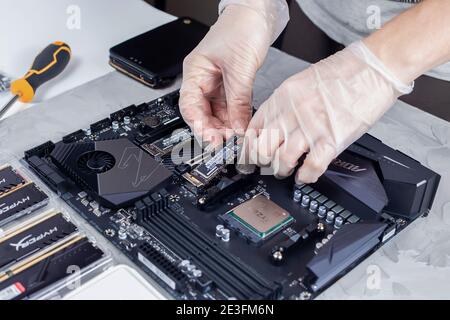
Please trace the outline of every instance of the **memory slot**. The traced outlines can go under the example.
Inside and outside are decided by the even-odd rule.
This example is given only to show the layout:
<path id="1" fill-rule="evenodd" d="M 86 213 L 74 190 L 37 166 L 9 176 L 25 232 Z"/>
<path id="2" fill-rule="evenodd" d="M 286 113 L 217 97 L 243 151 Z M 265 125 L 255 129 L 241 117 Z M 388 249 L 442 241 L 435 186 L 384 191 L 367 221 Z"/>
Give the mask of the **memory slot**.
<path id="1" fill-rule="evenodd" d="M 224 250 L 210 241 L 208 237 L 192 226 L 180 216 L 169 209 L 144 220 L 144 225 L 152 233 L 162 241 L 181 255 L 195 259 L 195 263 L 216 283 L 218 287 L 229 295 L 241 299 L 261 299 L 276 298 L 279 293 L 280 287 L 276 284 L 265 279 Z"/>

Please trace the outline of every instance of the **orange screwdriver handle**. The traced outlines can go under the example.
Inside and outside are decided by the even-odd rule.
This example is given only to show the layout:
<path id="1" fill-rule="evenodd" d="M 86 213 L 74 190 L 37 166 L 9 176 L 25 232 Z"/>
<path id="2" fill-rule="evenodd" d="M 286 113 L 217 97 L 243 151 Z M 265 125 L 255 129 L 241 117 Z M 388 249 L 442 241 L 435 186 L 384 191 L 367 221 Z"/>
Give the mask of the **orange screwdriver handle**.
<path id="1" fill-rule="evenodd" d="M 18 96 L 21 102 L 31 102 L 33 99 L 37 88 L 46 82 L 52 79 L 61 73 L 69 63 L 71 55 L 71 50 L 69 46 L 62 42 L 54 42 L 45 48 L 35 59 L 31 68 L 24 77 L 12 82 L 10 89 L 12 94 Z"/>

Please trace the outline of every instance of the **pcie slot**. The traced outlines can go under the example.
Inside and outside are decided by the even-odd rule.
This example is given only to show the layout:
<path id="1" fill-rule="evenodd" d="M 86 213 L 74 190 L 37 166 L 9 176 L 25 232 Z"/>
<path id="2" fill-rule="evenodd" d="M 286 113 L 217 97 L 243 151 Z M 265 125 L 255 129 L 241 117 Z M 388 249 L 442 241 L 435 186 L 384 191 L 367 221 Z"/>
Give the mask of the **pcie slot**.
<path id="1" fill-rule="evenodd" d="M 275 284 L 271 285 L 257 274 L 243 265 L 233 257 L 225 252 L 221 248 L 216 245 L 211 243 L 209 239 L 184 221 L 180 221 L 181 217 L 168 210 L 152 217 L 146 221 L 147 227 L 164 241 L 184 255 L 199 258 L 196 262 L 203 269 L 205 273 L 214 274 L 213 278 L 221 289 L 239 298 L 253 299 L 258 295 L 262 298 L 268 298 L 267 293 L 273 293 L 278 290 L 274 288 Z M 183 237 L 178 236 L 182 233 Z"/>

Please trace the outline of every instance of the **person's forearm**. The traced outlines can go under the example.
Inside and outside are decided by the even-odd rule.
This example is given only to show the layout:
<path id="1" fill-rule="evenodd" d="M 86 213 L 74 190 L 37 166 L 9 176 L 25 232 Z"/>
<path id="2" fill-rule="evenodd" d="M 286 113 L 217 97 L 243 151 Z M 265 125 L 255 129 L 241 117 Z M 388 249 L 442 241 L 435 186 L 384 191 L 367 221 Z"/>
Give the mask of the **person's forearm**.
<path id="1" fill-rule="evenodd" d="M 427 71 L 450 60 L 450 0 L 426 0 L 390 21 L 379 30 L 368 37 L 363 41 L 367 46 L 399 80 L 404 82 L 409 83 Z"/>

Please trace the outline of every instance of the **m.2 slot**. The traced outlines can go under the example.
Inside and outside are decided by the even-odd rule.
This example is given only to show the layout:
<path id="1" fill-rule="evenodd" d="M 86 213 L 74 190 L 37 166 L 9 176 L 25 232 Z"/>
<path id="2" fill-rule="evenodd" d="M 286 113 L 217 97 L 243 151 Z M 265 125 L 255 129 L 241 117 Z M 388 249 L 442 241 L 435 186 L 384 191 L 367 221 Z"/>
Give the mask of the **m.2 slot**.
<path id="1" fill-rule="evenodd" d="M 174 130 L 179 129 L 186 125 L 186 123 L 180 118 L 162 125 L 157 128 L 154 129 L 147 133 L 137 135 L 135 139 L 138 144 L 151 143 L 158 139 L 159 139 L 173 132 Z"/>

